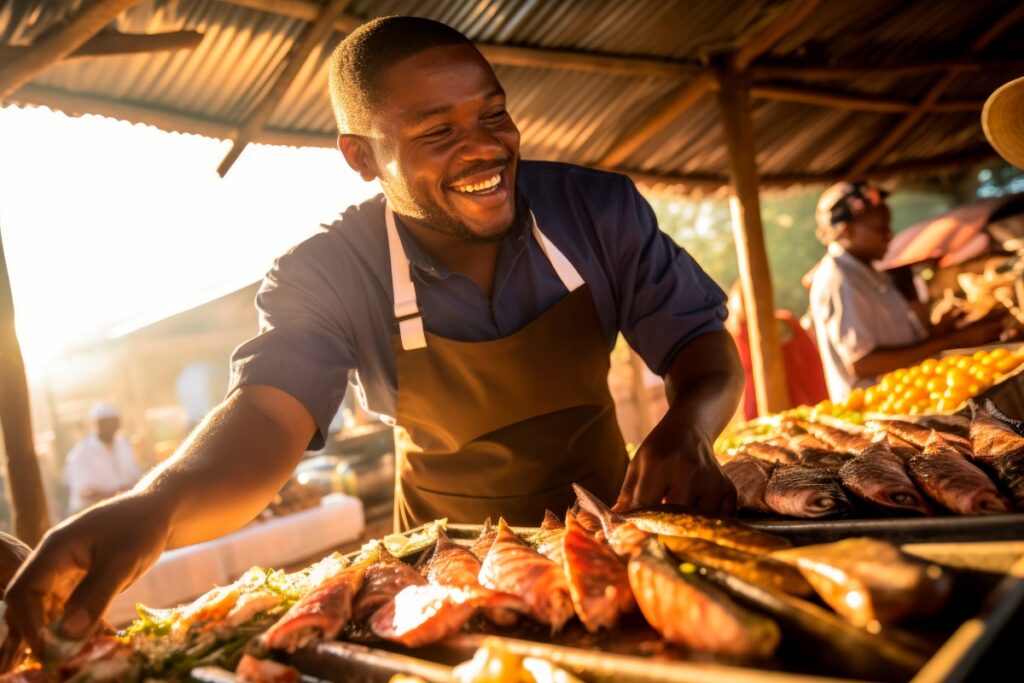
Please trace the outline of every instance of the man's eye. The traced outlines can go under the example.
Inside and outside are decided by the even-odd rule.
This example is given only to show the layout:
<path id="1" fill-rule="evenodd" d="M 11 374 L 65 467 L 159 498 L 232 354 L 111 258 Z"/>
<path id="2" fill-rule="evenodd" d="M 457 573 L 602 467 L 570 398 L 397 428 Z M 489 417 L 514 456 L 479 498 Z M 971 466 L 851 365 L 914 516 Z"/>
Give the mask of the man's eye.
<path id="1" fill-rule="evenodd" d="M 486 119 L 491 120 L 499 120 L 503 118 L 507 115 L 507 111 L 505 109 L 501 109 L 490 113 L 485 116 Z"/>
<path id="2" fill-rule="evenodd" d="M 442 139 L 448 135 L 452 130 L 448 127 L 441 127 L 426 132 L 418 136 L 419 139 L 432 140 Z"/>

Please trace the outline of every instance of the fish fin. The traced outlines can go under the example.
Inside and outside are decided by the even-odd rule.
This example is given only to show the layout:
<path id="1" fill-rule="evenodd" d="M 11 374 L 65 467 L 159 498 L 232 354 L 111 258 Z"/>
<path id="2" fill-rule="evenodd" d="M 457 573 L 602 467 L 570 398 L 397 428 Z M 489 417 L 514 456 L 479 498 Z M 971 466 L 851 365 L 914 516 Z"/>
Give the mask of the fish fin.
<path id="1" fill-rule="evenodd" d="M 607 505 L 591 493 L 582 487 L 576 484 L 572 484 L 573 488 L 577 495 L 578 503 L 582 509 L 596 516 L 602 523 L 606 532 L 617 516 Z"/>

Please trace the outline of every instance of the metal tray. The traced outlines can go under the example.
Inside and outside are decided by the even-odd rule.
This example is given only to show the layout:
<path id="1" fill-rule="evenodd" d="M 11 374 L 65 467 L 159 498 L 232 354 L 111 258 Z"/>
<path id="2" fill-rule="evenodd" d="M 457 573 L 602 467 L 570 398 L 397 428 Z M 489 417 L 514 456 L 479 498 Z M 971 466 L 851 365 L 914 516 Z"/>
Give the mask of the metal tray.
<path id="1" fill-rule="evenodd" d="M 991 541 L 979 543 L 913 543 L 903 547 L 906 551 L 968 571 L 974 584 L 967 584 L 940 637 L 933 639 L 931 656 L 920 656 L 921 669 L 904 677 L 852 675 L 835 659 L 830 667 L 796 662 L 843 655 L 833 646 L 834 653 L 821 652 L 802 643 L 776 662 L 737 662 L 699 654 L 688 654 L 685 659 L 670 659 L 671 652 L 659 651 L 640 654 L 625 654 L 600 649 L 617 640 L 621 649 L 623 642 L 644 637 L 634 629 L 628 634 L 616 634 L 603 643 L 575 644 L 552 641 L 539 629 L 499 634 L 508 650 L 523 655 L 542 657 L 570 671 L 590 683 L 709 683 L 721 680 L 748 682 L 855 683 L 883 679 L 928 683 L 934 681 L 965 682 L 980 659 L 1024 601 L 1024 542 Z M 317 681 L 360 681 L 385 683 L 394 674 L 418 675 L 431 683 L 452 682 L 451 665 L 470 658 L 485 636 L 466 632 L 434 646 L 412 650 L 389 644 L 364 645 L 346 642 L 329 642 L 291 655 L 285 660 L 303 672 L 306 683 Z M 882 524 L 884 534 L 893 523 L 922 522 L 926 524 L 898 531 L 898 540 L 931 541 L 935 522 L 976 523 L 974 518 L 910 520 L 857 520 L 856 524 Z M 768 528 L 791 537 L 798 544 L 827 540 L 835 528 L 791 530 L 771 523 Z M 480 535 L 480 525 L 449 524 L 448 537 L 467 543 Z M 234 676 L 221 670 L 197 669 L 192 676 L 203 683 L 232 683 Z M 1019 526 L 1024 515 L 1010 515 Z M 838 524 L 795 522 L 799 525 Z M 536 529 L 518 528 L 528 534 Z M 853 535 L 848 529 L 841 536 Z"/>
<path id="2" fill-rule="evenodd" d="M 799 545 L 830 542 L 853 536 L 867 536 L 899 543 L 993 541 L 1024 540 L 1024 513 L 993 515 L 903 518 L 849 519 L 827 520 L 789 520 L 748 518 L 740 520 L 756 529 L 781 535 Z"/>

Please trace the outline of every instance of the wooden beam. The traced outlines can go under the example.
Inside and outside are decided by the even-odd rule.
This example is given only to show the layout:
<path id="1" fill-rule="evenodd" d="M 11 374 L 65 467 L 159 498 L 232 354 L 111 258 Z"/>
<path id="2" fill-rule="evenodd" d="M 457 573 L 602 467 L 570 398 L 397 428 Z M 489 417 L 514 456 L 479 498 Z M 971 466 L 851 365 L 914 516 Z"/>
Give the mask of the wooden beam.
<path id="1" fill-rule="evenodd" d="M 817 90 L 810 88 L 805 88 L 769 85 L 757 85 L 750 88 L 750 95 L 754 98 L 798 103 L 833 108 L 886 113 L 899 113 L 912 111 L 916 107 L 916 103 L 857 94 Z M 932 112 L 948 112 L 981 111 L 984 101 L 950 101 L 937 103 L 933 108 Z"/>
<path id="2" fill-rule="evenodd" d="M 751 65 L 749 72 L 754 80 L 773 80 L 780 79 L 803 80 L 845 80 L 877 77 L 882 78 L 924 75 L 951 70 L 964 71 L 970 70 L 1019 72 L 1024 71 L 1024 60 L 990 60 L 965 58 L 925 62 L 885 65 L 855 65 L 829 66 L 770 64 L 756 63 Z"/>
<path id="3" fill-rule="evenodd" d="M 28 388 L 23 360 L 15 331 L 13 299 L 2 242 L 0 237 L 0 423 L 2 427 L 6 457 L 6 477 L 13 518 L 12 528 L 19 539 L 31 546 L 35 546 L 49 526 L 49 516 L 36 454 L 31 423 Z"/>
<path id="4" fill-rule="evenodd" d="M 202 40 L 204 34 L 194 31 L 181 31 L 153 34 L 130 34 L 104 31 L 88 41 L 65 58 L 66 60 L 87 57 L 98 57 L 167 51 L 196 48 Z M 15 59 L 31 50 L 32 46 L 20 46 L 0 45 L 0 63 Z"/>
<path id="5" fill-rule="evenodd" d="M 848 172 L 848 177 L 855 178 L 862 176 L 908 136 L 923 117 L 933 110 L 942 95 L 958 76 L 960 72 L 954 68 L 947 71 L 932 85 L 913 110 L 909 112 L 879 140 L 873 143 L 859 159 L 853 163 Z M 1024 3 L 1016 3 L 1012 9 L 995 22 L 976 39 L 972 42 L 964 57 L 973 58 L 1005 31 L 1024 17 Z"/>
<path id="6" fill-rule="evenodd" d="M 505 66 L 532 67 L 642 77 L 677 78 L 702 71 L 701 65 L 694 62 L 573 51 L 556 49 L 514 46 L 481 42 L 475 42 L 476 46 L 492 64 Z M 220 0 L 229 4 L 311 22 L 318 16 L 322 5 L 308 0 Z M 344 12 L 335 22 L 334 29 L 349 34 L 366 20 Z"/>
<path id="7" fill-rule="evenodd" d="M 641 147 L 670 125 L 715 87 L 715 76 L 710 73 L 703 73 L 675 91 L 665 102 L 644 121 L 618 141 L 601 159 L 600 166 L 607 168 L 619 166 Z M 781 38 L 795 27 L 820 4 L 822 0 L 796 0 L 793 7 L 759 34 L 753 38 L 733 56 L 735 66 L 741 71 L 756 57 L 768 50 Z"/>
<path id="8" fill-rule="evenodd" d="M 760 212 L 760 187 L 755 156 L 756 144 L 748 90 L 743 73 L 735 69 L 735 59 L 718 70 L 718 100 L 721 126 L 729 157 L 730 177 L 733 191 L 730 200 L 734 233 L 746 316 L 755 392 L 759 413 L 775 413 L 790 407 L 782 354 L 775 321 L 773 292 Z"/>
<path id="9" fill-rule="evenodd" d="M 305 27 L 286 57 L 284 68 L 266 93 L 239 127 L 237 135 L 232 137 L 233 145 L 217 169 L 219 175 L 224 176 L 238 158 L 243 150 L 262 129 L 286 93 L 311 53 L 332 32 L 335 21 L 352 0 L 330 0 L 316 20 Z"/>
<path id="10" fill-rule="evenodd" d="M 43 86 L 28 84 L 8 98 L 13 102 L 26 105 L 46 106 L 63 112 L 71 116 L 88 113 L 153 126 L 169 132 L 190 133 L 220 139 L 230 139 L 238 134 L 238 127 L 222 121 L 158 109 L 129 102 L 73 93 Z M 337 135 L 333 133 L 317 134 L 264 128 L 255 135 L 253 142 L 272 145 L 331 148 L 335 147 Z"/>
<path id="11" fill-rule="evenodd" d="M 74 16 L 59 28 L 43 37 L 26 52 L 0 68 L 0 101 L 4 99 L 27 82 L 42 70 L 68 56 L 97 34 L 121 13 L 134 5 L 138 4 L 142 0 L 85 0 Z"/>

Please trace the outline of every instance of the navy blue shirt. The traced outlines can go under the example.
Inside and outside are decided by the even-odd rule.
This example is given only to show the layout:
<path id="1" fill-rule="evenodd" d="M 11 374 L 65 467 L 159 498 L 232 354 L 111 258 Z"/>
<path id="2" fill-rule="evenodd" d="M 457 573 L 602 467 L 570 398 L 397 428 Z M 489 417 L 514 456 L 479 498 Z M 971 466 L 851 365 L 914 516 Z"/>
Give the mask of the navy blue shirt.
<path id="1" fill-rule="evenodd" d="M 678 349 L 702 334 L 723 329 L 725 294 L 688 254 L 659 229 L 651 207 L 626 176 L 558 163 L 520 161 L 516 223 L 500 244 L 493 299 L 489 300 L 470 278 L 445 269 L 419 247 L 398 220 L 398 231 L 408 256 L 426 331 L 458 341 L 486 341 L 506 336 L 524 327 L 568 293 L 530 231 L 529 211 L 533 211 L 541 231 L 560 249 L 588 284 L 602 322 L 610 352 L 620 331 L 652 370 L 663 376 Z M 267 275 L 256 298 L 261 332 L 234 350 L 229 393 L 244 384 L 266 384 L 282 389 L 303 403 L 319 426 L 310 448 L 320 448 L 351 379 L 368 409 L 391 416 L 395 414 L 397 383 L 392 337 L 396 332 L 382 194 L 347 210 L 339 220 L 281 256 Z"/>

